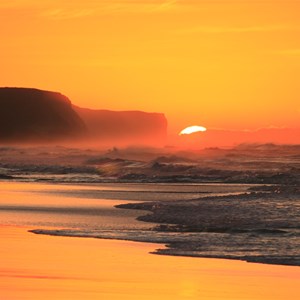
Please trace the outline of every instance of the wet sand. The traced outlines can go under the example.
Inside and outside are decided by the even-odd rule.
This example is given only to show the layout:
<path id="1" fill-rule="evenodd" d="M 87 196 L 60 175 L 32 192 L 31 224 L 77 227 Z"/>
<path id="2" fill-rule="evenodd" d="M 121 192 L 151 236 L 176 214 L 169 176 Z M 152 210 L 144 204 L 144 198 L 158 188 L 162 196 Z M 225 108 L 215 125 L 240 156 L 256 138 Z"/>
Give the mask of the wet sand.
<path id="1" fill-rule="evenodd" d="M 0 231 L 0 300 L 21 300 L 25 299 L 36 300 L 57 299 L 61 300 L 92 299 L 155 299 L 174 300 L 178 299 L 255 300 L 298 299 L 300 292 L 300 267 L 275 266 L 220 259 L 213 259 L 163 256 L 147 254 L 160 245 L 120 241 L 63 237 L 54 237 L 43 235 L 35 235 L 26 231 L 33 228 L 6 226 L 1 226 Z"/>

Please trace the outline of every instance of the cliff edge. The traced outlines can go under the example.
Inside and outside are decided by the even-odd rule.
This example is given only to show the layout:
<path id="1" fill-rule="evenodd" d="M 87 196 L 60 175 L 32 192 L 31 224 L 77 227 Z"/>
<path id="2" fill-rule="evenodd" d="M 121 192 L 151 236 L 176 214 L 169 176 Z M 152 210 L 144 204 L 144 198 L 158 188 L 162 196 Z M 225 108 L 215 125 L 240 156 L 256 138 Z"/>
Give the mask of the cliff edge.
<path id="1" fill-rule="evenodd" d="M 54 92 L 25 88 L 0 88 L 0 141 L 9 142 L 50 142 L 65 139 L 72 139 L 81 137 L 86 134 L 86 128 L 84 123 L 78 115 L 73 109 L 70 100 L 62 94 Z"/>

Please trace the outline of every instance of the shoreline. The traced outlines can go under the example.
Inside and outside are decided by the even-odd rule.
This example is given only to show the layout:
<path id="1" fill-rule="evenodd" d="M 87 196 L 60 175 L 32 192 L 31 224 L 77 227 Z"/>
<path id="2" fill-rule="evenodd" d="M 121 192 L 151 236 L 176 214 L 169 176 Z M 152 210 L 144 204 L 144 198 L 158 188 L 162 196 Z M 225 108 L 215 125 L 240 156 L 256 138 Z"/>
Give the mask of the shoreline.
<path id="1" fill-rule="evenodd" d="M 300 266 L 300 254 L 290 249 L 299 249 L 300 226 L 299 225 L 300 217 L 297 213 L 297 202 L 300 198 L 300 188 L 296 186 L 278 185 L 276 186 L 265 186 L 250 188 L 249 192 L 237 195 L 211 196 L 191 200 L 179 201 L 172 201 L 167 203 L 157 202 L 132 203 L 117 205 L 116 208 L 129 209 L 140 209 L 151 213 L 139 216 L 136 220 L 158 224 L 152 230 L 166 233 L 199 234 L 198 239 L 184 240 L 177 240 L 166 243 L 166 248 L 157 250 L 154 254 L 196 257 L 204 257 L 234 259 L 250 262 L 285 265 Z M 224 253 L 214 249 L 220 247 L 219 238 L 223 243 Z M 277 209 L 277 205 L 283 206 L 287 204 L 283 211 Z M 285 214 L 289 215 L 291 219 L 287 220 Z M 273 249 L 278 250 L 276 254 Z"/>
<path id="2" fill-rule="evenodd" d="M 300 266 L 299 252 L 300 246 L 300 217 L 298 211 L 299 190 L 294 186 L 253 186 L 247 190 L 247 186 L 240 187 L 223 185 L 219 187 L 206 186 L 177 188 L 181 193 L 177 193 L 173 185 L 163 185 L 158 187 L 138 185 L 113 185 L 95 186 L 94 184 L 87 186 L 70 185 L 60 186 L 56 184 L 30 183 L 13 183 L 3 184 L 3 200 L 7 198 L 1 207 L 4 219 L 8 215 L 6 222 L 14 223 L 14 212 L 19 213 L 26 222 L 30 222 L 27 213 L 32 212 L 32 217 L 37 223 L 30 228 L 32 233 L 78 237 L 86 237 L 108 239 L 125 240 L 166 245 L 161 249 L 151 249 L 150 253 L 180 256 L 221 258 L 263 263 Z M 26 192 L 24 200 L 17 200 L 14 193 L 8 194 L 15 189 L 21 191 L 33 193 L 31 198 L 26 201 Z M 214 191 L 210 196 L 200 195 L 197 191 Z M 84 222 L 95 222 L 91 228 L 85 228 Z M 226 196 L 216 196 L 219 191 L 226 191 Z M 237 190 L 245 192 L 237 195 L 232 192 Z M 129 210 L 116 210 L 116 206 L 120 208 L 129 208 Z M 64 223 L 64 218 L 68 218 L 71 223 Z M 191 201 L 190 193 L 194 193 L 194 197 Z M 169 191 L 176 192 L 169 197 Z M 61 196 L 66 197 L 65 201 L 61 201 Z M 121 224 L 132 224 L 129 227 Z M 153 197 L 158 200 L 153 203 Z M 145 202 L 139 202 L 142 198 Z M 40 196 L 44 197 L 42 202 Z M 56 223 L 52 222 L 53 217 Z"/>
<path id="3" fill-rule="evenodd" d="M 285 220 L 285 228 L 281 228 L 283 215 L 276 208 L 277 202 L 282 206 L 287 201 L 283 214 L 289 209 L 289 215 L 293 216 L 293 211 L 299 196 L 299 189 L 294 186 L 262 186 L 250 188 L 250 192 L 238 195 L 211 196 L 190 200 L 159 202 L 141 202 L 116 205 L 117 208 L 149 211 L 150 213 L 138 216 L 136 220 L 153 224 L 153 228 L 146 231 L 121 231 L 97 230 L 91 231 L 59 229 L 54 230 L 44 229 L 36 229 L 30 230 L 31 233 L 38 234 L 87 238 L 110 239 L 150 243 L 165 244 L 164 248 L 154 250 L 149 253 L 162 255 L 229 259 L 257 263 L 276 265 L 300 266 L 300 256 L 297 251 L 300 247 L 299 237 L 300 231 L 297 215 L 289 220 Z M 255 209 L 263 205 L 259 212 Z"/>
<path id="4" fill-rule="evenodd" d="M 175 257 L 155 255 L 147 255 L 151 248 L 157 244 L 136 243 L 124 241 L 54 237 L 43 235 L 33 235 L 28 233 L 29 227 L 0 226 L 1 233 L 0 238 L 2 246 L 0 260 L 0 283 L 1 297 L 11 300 L 70 299 L 86 299 L 91 300 L 107 297 L 114 300 L 125 299 L 137 299 L 148 300 L 157 299 L 172 300 L 195 299 L 242 300 L 269 300 L 296 299 L 300 281 L 300 269 L 295 267 L 258 264 L 250 264 L 240 261 L 200 258 L 196 260 L 188 257 Z M 274 285 L 281 288 L 274 290 Z"/>

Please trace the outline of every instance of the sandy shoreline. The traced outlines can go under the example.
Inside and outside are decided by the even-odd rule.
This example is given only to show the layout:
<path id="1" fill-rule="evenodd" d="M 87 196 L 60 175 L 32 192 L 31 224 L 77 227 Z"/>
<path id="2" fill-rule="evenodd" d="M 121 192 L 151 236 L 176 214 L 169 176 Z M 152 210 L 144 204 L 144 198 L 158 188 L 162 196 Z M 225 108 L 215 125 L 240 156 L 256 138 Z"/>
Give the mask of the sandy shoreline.
<path id="1" fill-rule="evenodd" d="M 256 264 L 248 264 L 244 262 L 219 259 L 213 259 L 159 256 L 147 254 L 159 245 L 151 244 L 108 240 L 55 237 L 28 233 L 29 227 L 1 226 L 0 275 L 0 300 L 47 299 L 169 299 L 247 299 L 251 300 L 262 299 L 296 299 L 300 291 L 300 271 L 298 267 L 275 266 Z"/>
<path id="2" fill-rule="evenodd" d="M 40 300 L 55 299 L 62 300 L 85 299 L 89 300 L 98 299 L 150 299 L 179 300 L 183 299 L 246 300 L 297 299 L 300 292 L 300 267 L 277 266 L 229 260 L 152 255 L 148 253 L 158 248 L 163 248 L 162 244 L 145 243 L 111 240 L 41 235 L 33 234 L 27 231 L 37 228 L 60 230 L 64 228 L 75 229 L 75 225 L 83 228 L 84 224 L 93 222 L 95 216 L 89 212 L 96 212 L 97 223 L 104 229 L 104 225 L 113 224 L 114 232 L 122 232 L 126 228 L 118 227 L 125 223 L 128 230 L 147 223 L 133 221 L 142 211 L 116 209 L 111 206 L 117 204 L 115 200 L 100 200 L 87 197 L 94 189 L 65 186 L 46 186 L 42 184 L 27 184 L 12 183 L 2 186 L 1 194 L 2 206 L 2 224 L 11 224 L 0 227 L 0 300 Z M 28 206 L 39 208 L 37 213 L 27 213 Z M 79 197 L 75 197 L 73 189 L 86 192 Z M 78 207 L 82 208 L 87 213 L 78 215 Z M 16 210 L 6 210 L 13 206 Z M 94 229 L 94 225 L 86 230 Z M 144 229 L 139 227 L 139 231 Z"/>

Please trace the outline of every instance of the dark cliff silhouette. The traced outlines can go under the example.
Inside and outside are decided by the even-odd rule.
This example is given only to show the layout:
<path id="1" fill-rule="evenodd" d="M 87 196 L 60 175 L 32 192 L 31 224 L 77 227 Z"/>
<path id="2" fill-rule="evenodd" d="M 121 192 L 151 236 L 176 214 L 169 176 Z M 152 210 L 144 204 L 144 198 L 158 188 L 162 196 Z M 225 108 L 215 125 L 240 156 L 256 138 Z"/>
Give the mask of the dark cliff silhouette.
<path id="1" fill-rule="evenodd" d="M 107 144 L 126 145 L 131 144 L 156 145 L 164 145 L 167 137 L 167 120 L 163 113 L 150 113 L 139 111 L 119 111 L 97 110 L 75 107 L 74 105 L 74 109 L 84 121 L 88 129 L 91 139 Z"/>
<path id="2" fill-rule="evenodd" d="M 72 108 L 70 100 L 66 97 L 59 93 L 40 90 L 36 89 L 20 88 L 0 88 L 0 141 L 9 142 L 50 142 L 60 140 L 79 138 L 86 134 L 86 128 L 84 123 L 78 115 Z"/>
<path id="3" fill-rule="evenodd" d="M 129 111 L 119 112 L 103 110 L 94 110 L 72 106 L 71 101 L 65 96 L 59 93 L 27 88 L 0 88 L 0 142 L 8 143 L 55 142 L 82 141 L 99 145 L 107 146 L 138 145 L 164 145 L 167 135 L 167 120 L 163 114 L 155 113 L 149 113 L 138 111 Z"/>

